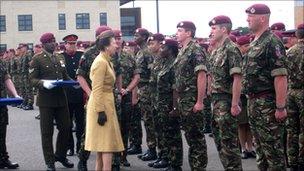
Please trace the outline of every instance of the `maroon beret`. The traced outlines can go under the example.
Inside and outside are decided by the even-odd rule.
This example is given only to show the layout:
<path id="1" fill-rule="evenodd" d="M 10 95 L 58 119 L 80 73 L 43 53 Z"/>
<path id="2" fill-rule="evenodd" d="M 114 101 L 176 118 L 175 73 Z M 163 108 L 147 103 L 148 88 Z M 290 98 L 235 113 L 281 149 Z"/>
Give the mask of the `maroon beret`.
<path id="1" fill-rule="evenodd" d="M 40 38 L 40 42 L 43 44 L 52 42 L 53 39 L 55 39 L 54 35 L 51 33 L 44 33 Z"/>
<path id="2" fill-rule="evenodd" d="M 102 25 L 98 27 L 95 32 L 95 36 L 97 37 L 98 36 L 103 32 L 107 30 L 113 30 L 111 28 L 105 25 Z"/>
<path id="3" fill-rule="evenodd" d="M 209 26 L 221 24 L 232 24 L 232 23 L 229 17 L 224 15 L 220 15 L 215 17 L 209 22 Z"/>
<path id="4" fill-rule="evenodd" d="M 141 35 L 148 36 L 150 35 L 149 31 L 147 29 L 143 28 L 137 28 L 135 31 L 135 33 L 137 33 Z"/>
<path id="5" fill-rule="evenodd" d="M 232 30 L 230 34 L 236 36 L 236 37 L 241 36 L 241 34 L 240 30 L 233 30 L 233 32 Z"/>
<path id="6" fill-rule="evenodd" d="M 178 46 L 179 46 L 177 41 L 173 39 L 164 39 L 162 42 L 163 45 L 168 45 L 169 46 L 178 48 Z"/>
<path id="7" fill-rule="evenodd" d="M 236 42 L 237 44 L 241 46 L 246 44 L 250 44 L 251 40 L 251 37 L 248 35 L 243 35 L 245 36 L 241 36 L 237 37 Z"/>
<path id="8" fill-rule="evenodd" d="M 235 44 L 236 42 L 237 37 L 231 34 L 229 36 L 230 40 L 234 42 Z"/>
<path id="9" fill-rule="evenodd" d="M 251 6 L 244 11 L 248 14 L 269 14 L 271 13 L 269 7 L 267 5 L 263 4 L 255 4 Z"/>
<path id="10" fill-rule="evenodd" d="M 74 34 L 71 34 L 66 36 L 62 39 L 64 42 L 76 42 L 78 38 L 78 36 Z"/>
<path id="11" fill-rule="evenodd" d="M 125 46 L 136 47 L 137 45 L 135 42 L 131 41 L 128 42 L 127 43 L 126 41 Z"/>
<path id="12" fill-rule="evenodd" d="M 282 37 L 296 37 L 296 36 L 295 32 L 296 34 L 296 29 L 291 29 L 293 30 L 288 30 L 281 33 L 282 35 Z"/>
<path id="13" fill-rule="evenodd" d="M 122 32 L 119 30 L 113 30 L 114 36 L 115 37 L 122 37 Z"/>
<path id="14" fill-rule="evenodd" d="M 285 31 L 285 24 L 281 22 L 277 22 L 279 23 L 275 23 L 271 25 L 270 29 L 272 30 Z"/>
<path id="15" fill-rule="evenodd" d="M 7 51 L 15 53 L 15 49 L 10 49 Z"/>
<path id="16" fill-rule="evenodd" d="M 275 30 L 273 32 L 278 38 L 282 40 L 284 36 L 283 37 L 283 33 L 282 35 L 283 31 Z"/>
<path id="17" fill-rule="evenodd" d="M 302 23 L 298 25 L 297 28 L 298 29 L 304 29 L 304 23 Z"/>
<path id="18" fill-rule="evenodd" d="M 182 28 L 196 30 L 196 27 L 194 23 L 190 21 L 182 21 L 177 24 L 177 28 L 180 28 L 178 27 Z"/>
<path id="19" fill-rule="evenodd" d="M 28 49 L 28 45 L 24 43 L 20 43 L 18 47 L 20 48 L 27 47 Z"/>
<path id="20" fill-rule="evenodd" d="M 38 48 L 42 48 L 41 44 L 37 44 L 33 47 Z"/>
<path id="21" fill-rule="evenodd" d="M 149 36 L 149 41 L 153 41 L 154 40 L 159 41 L 159 42 L 164 40 L 164 35 L 160 33 L 155 33 L 157 34 L 153 34 L 150 38 Z"/>

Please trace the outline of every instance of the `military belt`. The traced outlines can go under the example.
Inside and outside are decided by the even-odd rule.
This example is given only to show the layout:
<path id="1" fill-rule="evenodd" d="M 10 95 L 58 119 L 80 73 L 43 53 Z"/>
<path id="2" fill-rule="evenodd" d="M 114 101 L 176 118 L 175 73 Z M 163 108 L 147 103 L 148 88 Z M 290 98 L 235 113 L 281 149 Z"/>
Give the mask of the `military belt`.
<path id="1" fill-rule="evenodd" d="M 212 100 L 231 100 L 232 99 L 232 95 L 228 93 L 212 93 L 211 98 L 212 96 Z"/>
<path id="2" fill-rule="evenodd" d="M 254 99 L 262 97 L 267 97 L 265 96 L 275 93 L 273 91 L 269 90 L 264 90 L 266 91 L 262 91 L 257 93 L 248 93 L 247 95 L 249 99 Z"/>

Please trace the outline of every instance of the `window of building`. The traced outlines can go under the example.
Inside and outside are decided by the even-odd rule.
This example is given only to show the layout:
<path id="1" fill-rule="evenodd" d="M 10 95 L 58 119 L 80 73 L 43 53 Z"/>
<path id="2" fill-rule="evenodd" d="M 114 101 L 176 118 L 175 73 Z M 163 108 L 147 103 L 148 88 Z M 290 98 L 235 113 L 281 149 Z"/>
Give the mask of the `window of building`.
<path id="1" fill-rule="evenodd" d="M 66 30 L 66 21 L 65 14 L 58 14 L 58 26 L 59 30 Z"/>
<path id="2" fill-rule="evenodd" d="M 90 29 L 90 18 L 89 13 L 77 13 L 76 16 L 76 29 Z"/>
<path id="3" fill-rule="evenodd" d="M 5 32 L 6 30 L 6 19 L 5 15 L 0 15 L 0 32 Z"/>
<path id="4" fill-rule="evenodd" d="M 5 44 L 0 44 L 0 52 L 3 52 L 7 50 L 7 45 Z"/>
<path id="5" fill-rule="evenodd" d="M 121 25 L 122 31 L 124 36 L 133 36 L 134 32 L 134 31 L 136 28 L 135 16 L 122 16 L 121 19 Z"/>
<path id="6" fill-rule="evenodd" d="M 18 15 L 18 30 L 21 31 L 31 31 L 33 30 L 32 23 L 32 15 Z"/>
<path id="7" fill-rule="evenodd" d="M 106 12 L 102 12 L 101 14 L 100 12 L 100 25 L 107 25 L 107 13 Z"/>

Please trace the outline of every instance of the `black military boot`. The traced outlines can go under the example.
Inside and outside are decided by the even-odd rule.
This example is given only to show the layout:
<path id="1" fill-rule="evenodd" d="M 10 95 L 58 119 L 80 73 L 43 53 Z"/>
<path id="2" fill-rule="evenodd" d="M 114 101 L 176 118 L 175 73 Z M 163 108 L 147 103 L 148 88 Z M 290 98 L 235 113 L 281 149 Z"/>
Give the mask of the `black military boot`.
<path id="1" fill-rule="evenodd" d="M 153 165 L 161 160 L 161 158 L 158 158 L 158 159 L 149 163 L 148 164 L 149 167 L 153 167 Z"/>
<path id="2" fill-rule="evenodd" d="M 0 162 L 0 169 L 5 169 L 3 168 L 11 169 L 15 169 L 19 167 L 19 164 L 17 163 L 11 162 L 9 159 L 9 155 L 8 157 L 7 153 L 3 155 L 1 155 Z"/>
<path id="3" fill-rule="evenodd" d="M 182 168 L 179 166 L 171 166 L 167 167 L 164 171 L 182 171 Z"/>
<path id="4" fill-rule="evenodd" d="M 87 166 L 87 161 L 85 160 L 79 160 L 78 165 L 77 164 L 78 171 L 88 171 Z"/>
<path id="5" fill-rule="evenodd" d="M 121 157 L 121 161 L 120 161 L 122 165 L 126 167 L 130 167 L 130 164 L 127 159 L 127 153 L 128 152 L 124 151 L 122 156 Z"/>
<path id="6" fill-rule="evenodd" d="M 27 105 L 22 108 L 25 110 L 33 110 L 33 108 L 34 110 L 33 105 Z"/>
<path id="7" fill-rule="evenodd" d="M 73 149 L 69 149 L 67 152 L 67 156 L 73 156 L 74 154 L 74 150 Z"/>
<path id="8" fill-rule="evenodd" d="M 56 163 L 57 161 L 61 163 L 64 167 L 69 168 L 73 168 L 74 166 L 74 164 L 70 162 L 67 158 L 59 157 L 55 155 L 55 159 Z"/>
<path id="9" fill-rule="evenodd" d="M 298 168 L 299 171 L 304 171 L 304 165 L 299 165 Z"/>
<path id="10" fill-rule="evenodd" d="M 153 168 L 167 168 L 169 165 L 168 159 L 162 159 L 158 162 L 154 163 Z"/>
<path id="11" fill-rule="evenodd" d="M 298 171 L 299 170 L 297 165 L 290 165 L 290 171 Z"/>
<path id="12" fill-rule="evenodd" d="M 146 153 L 141 157 L 141 160 L 146 161 L 156 160 L 157 158 L 156 149 L 154 148 L 150 148 L 152 149 L 148 149 Z"/>
<path id="13" fill-rule="evenodd" d="M 142 153 L 142 149 L 140 145 L 133 145 L 132 147 L 128 149 L 127 154 L 130 155 L 138 154 Z"/>
<path id="14" fill-rule="evenodd" d="M 119 165 L 115 164 L 112 164 L 112 171 L 120 171 L 120 165 L 118 164 Z"/>
<path id="15" fill-rule="evenodd" d="M 46 167 L 46 171 L 56 171 L 55 166 L 53 163 L 51 164 L 47 164 Z"/>

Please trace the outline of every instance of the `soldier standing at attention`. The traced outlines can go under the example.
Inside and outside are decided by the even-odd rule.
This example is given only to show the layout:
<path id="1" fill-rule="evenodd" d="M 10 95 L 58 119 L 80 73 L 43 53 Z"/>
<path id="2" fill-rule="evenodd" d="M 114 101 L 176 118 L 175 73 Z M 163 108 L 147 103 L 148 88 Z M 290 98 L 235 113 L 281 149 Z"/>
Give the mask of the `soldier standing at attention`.
<path id="1" fill-rule="evenodd" d="M 240 105 L 241 85 L 242 74 L 241 73 L 241 65 L 242 59 L 241 52 L 229 37 L 230 32 L 232 27 L 232 23 L 229 17 L 222 15 L 214 17 L 209 23 L 210 28 L 211 26 L 211 40 L 215 42 L 216 46 L 210 57 L 211 62 L 212 88 L 212 102 L 214 119 L 218 129 L 216 132 L 220 135 L 214 133 L 215 141 L 220 158 L 225 170 L 242 170 L 241 158 L 238 146 L 238 130 L 237 116 L 241 111 Z"/>
<path id="2" fill-rule="evenodd" d="M 244 86 L 245 92 L 249 99 L 249 120 L 256 142 L 257 164 L 259 170 L 286 170 L 282 141 L 282 137 L 284 125 L 284 121 L 287 116 L 286 108 L 287 88 L 287 72 L 285 48 L 277 36 L 270 32 L 269 28 L 270 8 L 264 4 L 255 4 L 246 9 L 247 17 L 247 21 L 250 29 L 255 37 L 251 44 L 245 60 L 244 73 Z"/>
<path id="3" fill-rule="evenodd" d="M 287 56 L 288 60 L 287 65 L 288 65 L 289 77 L 288 107 L 286 127 L 287 131 L 287 148 L 288 162 L 290 166 L 290 171 L 298 171 L 296 170 L 303 171 L 304 169 L 304 84 L 303 86 L 304 74 L 304 23 L 297 26 L 296 35 L 298 39 L 298 43 L 290 48 L 287 52 Z"/>
<path id="4" fill-rule="evenodd" d="M 32 59 L 32 55 L 31 51 L 28 50 L 28 45 L 26 44 L 20 44 L 19 47 L 20 47 L 21 55 L 20 59 L 21 61 L 21 70 L 22 86 L 22 95 L 24 99 L 24 101 L 22 107 L 25 110 L 33 110 L 34 97 L 33 90 L 33 89 L 30 83 L 29 76 L 29 64 Z"/>
<path id="5" fill-rule="evenodd" d="M 150 86 L 149 81 L 153 64 L 153 57 L 147 46 L 147 41 L 149 37 L 149 31 L 143 28 L 137 28 L 134 35 L 135 42 L 139 45 L 140 49 L 136 55 L 136 61 L 140 78 L 138 85 L 139 91 L 139 97 L 140 101 L 139 103 L 144 122 L 145 127 L 147 136 L 146 140 L 147 142 L 148 150 L 143 154 L 138 156 L 141 160 L 146 161 L 154 160 L 157 158 L 156 149 L 156 134 L 154 125 L 154 121 L 153 114 L 151 109 L 151 105 Z M 134 151 L 131 147 L 128 153 L 131 154 L 131 152 L 137 152 L 141 146 L 136 146 Z"/>
<path id="6" fill-rule="evenodd" d="M 19 167 L 20 166 L 16 163 L 12 162 L 9 160 L 9 156 L 7 150 L 6 144 L 7 126 L 9 121 L 8 114 L 8 110 L 6 106 L 0 106 L 0 169 L 8 168 L 9 169 L 15 169 Z M 0 92 L 4 90 L 5 86 L 12 96 L 21 98 L 20 97 L 17 93 L 13 83 L 7 70 L 3 65 L 3 62 L 0 62 Z"/>
<path id="7" fill-rule="evenodd" d="M 187 21 L 182 21 L 177 24 L 177 29 L 176 38 L 182 47 L 180 50 L 174 63 L 175 84 L 174 86 L 179 95 L 178 104 L 178 109 L 181 114 L 181 122 L 182 128 L 185 132 L 185 136 L 189 147 L 189 153 L 188 157 L 191 170 L 199 171 L 200 170 L 206 170 L 208 158 L 207 155 L 207 148 L 204 133 L 204 118 L 202 110 L 204 109 L 203 102 L 205 96 L 207 79 L 206 78 L 207 69 L 206 64 L 206 60 L 207 54 L 194 39 L 196 28 L 193 22 Z"/>
<path id="8" fill-rule="evenodd" d="M 41 53 L 34 56 L 30 64 L 30 80 L 33 86 L 38 88 L 38 93 L 36 105 L 39 107 L 40 115 L 40 122 L 42 145 L 45 162 L 47 166 L 47 171 L 54 171 L 55 167 L 54 163 L 57 161 L 61 162 L 63 166 L 69 168 L 73 168 L 74 164 L 69 161 L 66 157 L 68 143 L 68 139 L 70 127 L 70 120 L 68 107 L 67 102 L 66 94 L 63 88 L 59 87 L 55 87 L 52 83 L 58 80 L 70 80 L 66 70 L 65 65 L 64 57 L 59 54 L 55 54 L 54 51 L 56 47 L 55 36 L 51 33 L 46 33 L 41 36 L 40 40 L 44 49 Z M 58 132 L 56 145 L 56 149 L 55 154 L 53 148 L 53 134 L 54 128 L 53 124 L 54 118 L 57 124 Z"/>
<path id="9" fill-rule="evenodd" d="M 77 141 L 76 146 L 76 154 L 79 151 L 81 142 L 81 137 L 84 131 L 84 113 L 83 96 L 83 92 L 81 88 L 75 87 L 68 87 L 65 89 L 67 95 L 69 111 L 70 113 L 70 122 L 71 120 L 70 126 L 71 126 L 69 138 L 69 145 L 67 155 L 69 156 L 73 156 L 74 154 L 74 146 L 75 148 L 72 129 L 73 125 L 73 118 L 75 118 L 76 128 L 76 137 Z M 79 51 L 78 52 L 76 48 L 76 44 L 78 37 L 79 36 L 72 34 L 71 34 L 64 37 L 63 40 L 65 43 L 65 50 L 62 54 L 64 57 L 66 64 L 66 69 L 69 76 L 71 78 L 76 81 L 76 71 L 78 67 L 80 58 L 83 54 L 83 52 Z"/>
<path id="10" fill-rule="evenodd" d="M 90 73 L 90 69 L 93 62 L 95 58 L 99 55 L 100 51 L 100 50 L 97 49 L 96 45 L 91 46 L 86 52 L 85 51 L 79 62 L 79 64 L 78 68 L 76 72 L 77 80 L 85 93 L 84 94 L 86 100 L 87 100 L 91 93 L 91 81 L 89 77 Z M 87 171 L 87 160 L 89 159 L 90 153 L 90 152 L 84 149 L 84 144 L 86 132 L 85 134 L 85 130 L 82 136 L 80 150 L 79 148 L 78 155 L 79 161 L 77 167 L 79 171 Z M 101 26 L 96 29 L 95 33 L 95 37 L 99 36 L 101 33 L 107 30 L 111 30 L 112 29 L 106 26 Z"/>

